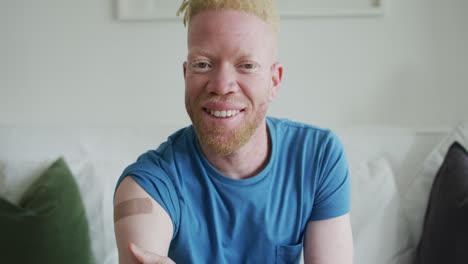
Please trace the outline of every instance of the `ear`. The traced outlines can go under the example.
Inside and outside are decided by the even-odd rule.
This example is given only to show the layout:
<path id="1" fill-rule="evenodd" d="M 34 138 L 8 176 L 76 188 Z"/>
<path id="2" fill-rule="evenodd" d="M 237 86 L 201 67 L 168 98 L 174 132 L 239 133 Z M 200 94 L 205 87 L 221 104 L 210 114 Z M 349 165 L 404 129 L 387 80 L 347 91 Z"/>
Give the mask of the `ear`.
<path id="1" fill-rule="evenodd" d="M 282 81 L 283 73 L 283 65 L 279 62 L 275 62 L 271 67 L 271 88 L 269 100 L 270 102 L 274 100 L 280 87 Z"/>
<path id="2" fill-rule="evenodd" d="M 186 60 L 183 64 L 183 69 L 184 81 L 186 79 L 187 67 L 187 62 Z"/>

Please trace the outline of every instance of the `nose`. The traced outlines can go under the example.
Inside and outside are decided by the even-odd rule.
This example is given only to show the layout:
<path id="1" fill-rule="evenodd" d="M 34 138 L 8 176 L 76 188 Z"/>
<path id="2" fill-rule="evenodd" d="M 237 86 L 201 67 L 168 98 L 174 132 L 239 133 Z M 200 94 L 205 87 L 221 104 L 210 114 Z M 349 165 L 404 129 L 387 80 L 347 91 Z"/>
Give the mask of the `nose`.
<path id="1" fill-rule="evenodd" d="M 234 69 L 229 65 L 219 65 L 212 73 L 212 77 L 208 85 L 209 91 L 210 92 L 217 95 L 224 95 L 235 92 L 237 88 L 236 77 L 236 73 Z"/>

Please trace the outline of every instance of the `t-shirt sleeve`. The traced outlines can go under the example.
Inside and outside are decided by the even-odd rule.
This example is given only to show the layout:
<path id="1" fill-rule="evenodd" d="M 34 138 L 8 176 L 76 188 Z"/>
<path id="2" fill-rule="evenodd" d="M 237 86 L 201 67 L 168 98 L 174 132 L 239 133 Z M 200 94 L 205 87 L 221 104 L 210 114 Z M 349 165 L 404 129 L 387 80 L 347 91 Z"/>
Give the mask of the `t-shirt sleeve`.
<path id="1" fill-rule="evenodd" d="M 337 136 L 333 133 L 329 132 L 324 141 L 320 149 L 319 160 L 319 174 L 316 182 L 317 186 L 315 193 L 314 202 L 310 221 L 324 220 L 344 215 L 350 211 L 350 187 L 349 170 L 347 161 L 343 146 Z"/>
<path id="2" fill-rule="evenodd" d="M 179 225 L 180 213 L 179 200 L 173 182 L 159 163 L 158 154 L 153 151 L 148 151 L 148 152 L 140 156 L 137 161 L 129 166 L 124 170 L 117 183 L 115 190 L 117 190 L 118 186 L 126 176 L 130 176 L 152 197 L 159 203 L 168 214 L 172 221 L 174 229 L 173 232 L 173 240 L 177 233 Z"/>

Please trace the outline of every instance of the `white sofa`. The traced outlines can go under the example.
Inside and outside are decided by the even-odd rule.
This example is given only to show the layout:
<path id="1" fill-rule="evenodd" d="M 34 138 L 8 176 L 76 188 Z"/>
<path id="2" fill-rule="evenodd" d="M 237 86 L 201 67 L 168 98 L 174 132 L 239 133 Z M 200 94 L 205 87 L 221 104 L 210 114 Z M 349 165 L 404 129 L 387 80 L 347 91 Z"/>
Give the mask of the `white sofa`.
<path id="1" fill-rule="evenodd" d="M 402 264 L 411 263 L 420 234 L 426 205 L 432 179 L 441 163 L 444 153 L 453 139 L 458 139 L 468 146 L 468 123 L 463 123 L 456 129 L 369 127 L 340 128 L 334 129 L 344 144 L 350 166 L 352 189 L 352 209 L 351 214 L 355 251 L 355 264 Z M 146 150 L 155 148 L 180 126 L 176 125 L 163 125 L 152 127 L 127 128 L 113 127 L 93 127 L 83 128 L 34 126 L 0 127 L 0 194 L 16 204 L 25 190 L 53 160 L 62 155 L 68 163 L 78 183 L 85 205 L 89 222 L 93 249 L 97 262 L 105 264 L 117 263 L 117 253 L 113 229 L 113 219 L 112 200 L 116 181 L 123 169 Z"/>

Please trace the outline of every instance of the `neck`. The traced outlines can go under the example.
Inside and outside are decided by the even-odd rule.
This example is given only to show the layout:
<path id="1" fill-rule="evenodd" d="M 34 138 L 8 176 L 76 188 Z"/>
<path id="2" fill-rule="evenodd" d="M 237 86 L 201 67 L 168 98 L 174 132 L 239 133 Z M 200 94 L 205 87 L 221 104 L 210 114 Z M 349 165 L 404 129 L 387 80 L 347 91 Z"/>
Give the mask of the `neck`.
<path id="1" fill-rule="evenodd" d="M 200 144 L 203 153 L 212 166 L 225 176 L 235 179 L 244 179 L 252 177 L 256 175 L 264 169 L 268 162 L 271 150 L 271 142 L 267 125 L 265 120 L 256 130 L 248 142 L 242 147 L 230 154 L 223 156 L 218 155 Z"/>

